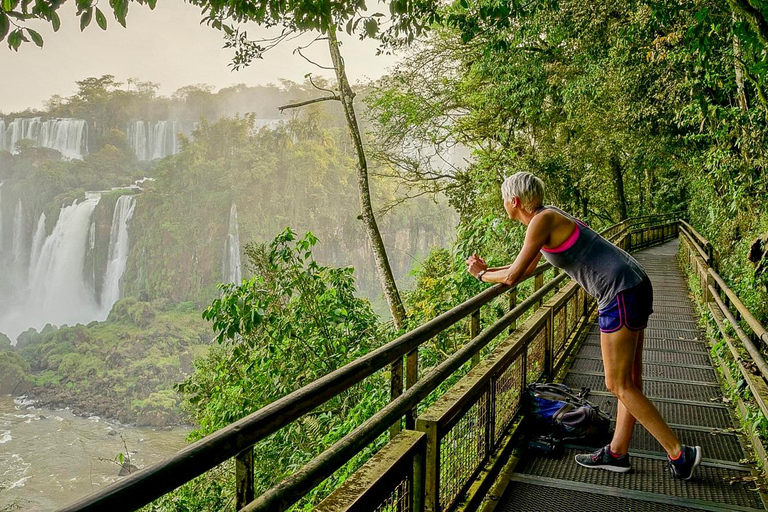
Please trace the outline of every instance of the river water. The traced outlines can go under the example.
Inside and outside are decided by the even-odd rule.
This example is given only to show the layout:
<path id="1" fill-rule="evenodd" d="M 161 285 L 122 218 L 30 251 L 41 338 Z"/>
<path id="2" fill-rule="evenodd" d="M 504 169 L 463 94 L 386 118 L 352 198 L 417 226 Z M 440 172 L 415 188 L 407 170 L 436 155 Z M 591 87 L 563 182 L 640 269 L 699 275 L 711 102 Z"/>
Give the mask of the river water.
<path id="1" fill-rule="evenodd" d="M 50 511 L 65 505 L 118 479 L 119 466 L 113 461 L 119 453 L 129 453 L 132 465 L 142 468 L 164 459 L 186 446 L 187 429 L 158 430 L 126 426 L 94 416 L 85 418 L 73 415 L 69 410 L 52 410 L 34 407 L 34 402 L 8 396 L 0 396 L 0 512 L 11 510 Z"/>

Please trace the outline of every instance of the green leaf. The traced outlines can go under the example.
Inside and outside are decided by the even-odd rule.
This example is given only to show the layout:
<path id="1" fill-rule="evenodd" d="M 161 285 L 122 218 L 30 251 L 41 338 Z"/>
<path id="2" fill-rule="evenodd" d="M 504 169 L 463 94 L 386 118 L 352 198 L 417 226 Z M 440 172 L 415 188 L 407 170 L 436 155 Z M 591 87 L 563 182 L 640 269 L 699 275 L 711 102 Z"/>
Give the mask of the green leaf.
<path id="1" fill-rule="evenodd" d="M 128 0 L 110 0 L 110 4 L 114 10 L 115 17 L 120 24 L 124 27 L 126 27 L 126 18 L 128 7 Z"/>
<path id="2" fill-rule="evenodd" d="M 27 28 L 27 32 L 33 41 L 38 47 L 42 48 L 43 46 L 43 40 L 40 34 L 34 30 Z"/>
<path id="3" fill-rule="evenodd" d="M 9 48 L 17 51 L 22 41 L 22 36 L 21 31 L 18 29 L 11 32 L 7 40 Z"/>
<path id="4" fill-rule="evenodd" d="M 151 10 L 154 10 L 156 6 L 157 0 L 147 0 L 147 4 Z"/>
<path id="5" fill-rule="evenodd" d="M 10 23 L 7 16 L 3 13 L 0 13 L 0 42 L 4 39 L 8 33 L 10 27 Z"/>
<path id="6" fill-rule="evenodd" d="M 99 8 L 96 8 L 96 20 L 98 25 L 102 30 L 106 30 L 107 26 L 107 21 L 105 16 Z"/>
<path id="7" fill-rule="evenodd" d="M 19 0 L 2 0 L 2 9 L 7 12 L 13 10 L 17 4 Z"/>
<path id="8" fill-rule="evenodd" d="M 80 28 L 82 32 L 90 23 L 92 19 L 93 11 L 92 9 L 89 9 L 83 13 L 81 17 Z"/>
<path id="9" fill-rule="evenodd" d="M 53 12 L 51 15 L 51 20 L 53 29 L 56 33 L 58 31 L 61 25 L 60 19 L 57 13 Z"/>

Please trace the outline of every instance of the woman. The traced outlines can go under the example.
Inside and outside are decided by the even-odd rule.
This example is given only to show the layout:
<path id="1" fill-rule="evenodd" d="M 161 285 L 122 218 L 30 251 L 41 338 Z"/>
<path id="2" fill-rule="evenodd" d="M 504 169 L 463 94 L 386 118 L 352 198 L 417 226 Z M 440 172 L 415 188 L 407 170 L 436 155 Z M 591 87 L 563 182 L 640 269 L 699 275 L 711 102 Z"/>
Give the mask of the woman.
<path id="1" fill-rule="evenodd" d="M 553 265 L 560 268 L 598 300 L 599 321 L 606 387 L 618 398 L 618 413 L 614 435 L 610 444 L 591 454 L 576 455 L 576 462 L 582 466 L 626 473 L 631 470 L 627 449 L 637 420 L 661 443 L 668 456 L 670 471 L 674 477 L 688 480 L 701 461 L 702 451 L 700 447 L 683 445 L 642 391 L 642 352 L 645 326 L 652 311 L 652 286 L 644 270 L 632 256 L 610 243 L 579 220 L 555 207 L 542 206 L 545 184 L 531 173 L 519 172 L 506 179 L 501 188 L 505 209 L 509 217 L 527 225 L 524 245 L 513 263 L 505 267 L 489 268 L 477 254 L 467 258 L 468 271 L 483 282 L 513 286 L 532 275 L 542 255 Z"/>

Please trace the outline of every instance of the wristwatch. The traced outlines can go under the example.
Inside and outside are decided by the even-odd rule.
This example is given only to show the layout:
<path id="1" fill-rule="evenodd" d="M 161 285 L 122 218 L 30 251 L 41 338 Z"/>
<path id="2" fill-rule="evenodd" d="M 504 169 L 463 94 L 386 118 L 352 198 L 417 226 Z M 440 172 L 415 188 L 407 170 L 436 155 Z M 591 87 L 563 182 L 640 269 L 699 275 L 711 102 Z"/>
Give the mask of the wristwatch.
<path id="1" fill-rule="evenodd" d="M 478 272 L 477 276 L 476 276 L 478 280 L 483 281 L 482 278 L 482 276 L 487 272 L 487 268 L 486 270 L 482 270 L 479 272 Z"/>

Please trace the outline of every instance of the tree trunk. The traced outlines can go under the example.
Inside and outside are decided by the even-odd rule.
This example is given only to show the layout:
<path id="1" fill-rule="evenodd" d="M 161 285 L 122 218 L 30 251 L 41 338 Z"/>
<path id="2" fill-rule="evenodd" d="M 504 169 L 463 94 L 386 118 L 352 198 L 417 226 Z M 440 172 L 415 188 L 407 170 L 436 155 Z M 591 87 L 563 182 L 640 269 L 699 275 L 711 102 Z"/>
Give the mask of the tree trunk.
<path id="1" fill-rule="evenodd" d="M 744 112 L 748 112 L 748 105 L 744 81 L 744 71 L 740 62 L 742 54 L 741 44 L 735 32 L 732 37 L 733 41 L 734 63 L 735 77 L 737 88 L 737 98 L 740 109 Z M 737 17 L 735 13 L 732 14 L 734 23 L 737 21 Z"/>
<path id="2" fill-rule="evenodd" d="M 620 220 L 624 220 L 628 217 L 627 210 L 627 206 L 624 188 L 621 164 L 618 156 L 612 155 L 609 163 L 612 173 L 613 183 L 620 214 Z"/>
<path id="3" fill-rule="evenodd" d="M 645 191 L 640 193 L 642 198 L 643 194 L 646 198 L 649 211 L 640 214 L 648 214 L 655 210 L 656 205 L 653 202 L 653 191 L 655 187 L 655 174 L 653 169 L 649 167 L 646 167 L 645 172 Z"/>
<path id="4" fill-rule="evenodd" d="M 377 275 L 383 288 L 385 297 L 388 303 L 395 327 L 400 330 L 403 326 L 406 314 L 395 281 L 371 203 L 368 175 L 367 162 L 353 103 L 355 95 L 348 82 L 343 59 L 340 53 L 335 27 L 330 27 L 328 40 L 330 52 L 339 87 L 339 95 L 343 106 L 349 132 L 357 154 L 357 163 L 356 167 L 358 187 L 361 206 L 361 219 L 365 226 L 367 234 L 373 250 Z"/>
<path id="5" fill-rule="evenodd" d="M 404 325 L 406 313 L 395 282 L 388 258 L 375 217 L 371 202 L 368 176 L 367 161 L 353 103 L 355 95 L 350 86 L 346 74 L 344 62 L 339 50 L 335 27 L 331 26 L 328 33 L 329 48 L 338 83 L 339 95 L 344 111 L 351 138 L 357 154 L 357 174 L 358 188 L 361 206 L 361 219 L 364 224 L 373 250 L 377 276 L 382 286 L 396 328 L 400 330 Z M 404 376 L 402 359 L 392 363 L 390 367 L 390 393 L 392 401 L 402 394 Z M 418 350 L 413 350 L 408 356 L 407 387 L 413 386 L 418 378 Z M 394 437 L 401 429 L 401 421 L 397 420 L 390 428 L 390 436 Z M 406 428 L 413 428 L 415 410 L 406 415 Z"/>

